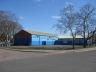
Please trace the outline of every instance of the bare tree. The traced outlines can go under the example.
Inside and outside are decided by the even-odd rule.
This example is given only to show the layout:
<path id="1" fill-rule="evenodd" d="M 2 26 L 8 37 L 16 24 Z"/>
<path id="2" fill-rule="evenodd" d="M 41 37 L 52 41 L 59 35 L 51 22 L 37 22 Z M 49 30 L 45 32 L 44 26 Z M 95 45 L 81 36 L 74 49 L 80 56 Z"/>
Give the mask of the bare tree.
<path id="1" fill-rule="evenodd" d="M 91 4 L 87 4 L 82 7 L 81 8 L 78 14 L 78 19 L 77 17 L 78 21 L 78 31 L 81 36 L 83 36 L 84 40 L 84 48 L 86 48 L 87 42 L 87 40 L 93 36 L 96 31 L 96 8 L 94 8 Z"/>
<path id="2" fill-rule="evenodd" d="M 56 28 L 62 33 L 65 33 L 70 31 L 70 33 L 73 38 L 72 42 L 73 50 L 74 48 L 74 43 L 77 31 L 75 30 L 77 29 L 76 24 L 76 13 L 74 9 L 74 6 L 71 4 L 67 4 L 67 6 L 66 4 L 64 8 L 61 12 L 61 16 L 60 14 L 61 18 L 58 20 L 58 24 L 56 24 Z"/>
<path id="3" fill-rule="evenodd" d="M 16 17 L 15 14 L 12 14 L 11 12 L 0 11 L 0 36 L 2 37 L 0 38 L 1 42 L 4 42 L 6 46 L 10 45 L 11 43 L 14 43 L 12 41 L 13 40 L 13 37 L 15 33 L 22 29 L 22 26 L 17 22 L 17 19 Z M 3 35 L 3 36 L 2 35 Z M 4 37 L 4 38 L 3 38 Z M 3 40 L 2 40 L 3 39 Z"/>

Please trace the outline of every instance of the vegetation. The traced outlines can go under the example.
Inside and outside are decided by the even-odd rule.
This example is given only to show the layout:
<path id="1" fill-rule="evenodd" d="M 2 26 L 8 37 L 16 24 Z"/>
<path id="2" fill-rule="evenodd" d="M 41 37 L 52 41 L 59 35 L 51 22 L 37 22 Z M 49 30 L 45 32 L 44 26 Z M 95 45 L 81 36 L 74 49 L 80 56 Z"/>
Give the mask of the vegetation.
<path id="1" fill-rule="evenodd" d="M 84 40 L 84 49 L 86 47 L 87 43 L 88 40 L 95 34 L 96 30 L 96 17 L 95 19 L 96 15 L 96 8 L 94 7 L 90 4 L 85 4 L 87 5 L 82 6 L 79 12 L 78 13 L 78 25 L 77 25 L 78 27 L 78 31 L 81 36 L 83 36 Z"/>
<path id="2" fill-rule="evenodd" d="M 74 40 L 76 36 L 77 35 L 81 35 L 83 37 L 84 41 L 84 46 L 83 44 L 84 48 L 86 48 L 87 42 L 89 39 L 93 37 L 96 32 L 96 17 L 95 19 L 96 15 L 96 8 L 91 5 L 92 4 L 87 4 L 81 7 L 79 11 L 77 11 L 75 10 L 73 5 L 72 4 L 68 4 L 66 5 L 65 6 L 63 10 L 62 9 L 60 16 L 62 17 L 57 21 L 59 22 L 55 25 L 57 30 L 58 30 L 62 33 L 70 32 L 70 33 L 73 38 L 73 49 L 74 47 L 74 41 L 76 40 Z"/>
<path id="3" fill-rule="evenodd" d="M 0 42 L 1 44 L 0 45 L 3 46 L 10 46 L 11 43 L 12 45 L 14 41 L 13 37 L 15 33 L 22 29 L 22 27 L 17 21 L 17 16 L 16 18 L 15 14 L 13 14 L 10 12 L 4 11 L 0 11 Z"/>

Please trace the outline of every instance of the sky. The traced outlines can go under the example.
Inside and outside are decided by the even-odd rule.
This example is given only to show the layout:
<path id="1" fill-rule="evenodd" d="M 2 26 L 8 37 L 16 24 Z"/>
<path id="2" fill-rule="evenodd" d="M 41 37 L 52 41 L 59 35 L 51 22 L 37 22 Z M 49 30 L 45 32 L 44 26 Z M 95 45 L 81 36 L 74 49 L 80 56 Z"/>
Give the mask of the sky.
<path id="1" fill-rule="evenodd" d="M 17 18 L 18 16 L 19 22 L 24 28 L 25 29 L 27 29 L 35 31 L 44 32 L 52 33 L 56 33 L 58 32 L 54 29 L 56 28 L 53 28 L 53 25 L 57 23 L 57 20 L 60 18 L 59 13 L 60 15 L 60 10 L 62 10 L 63 9 L 65 4 L 67 3 L 71 3 L 75 6 L 77 10 L 83 5 L 87 3 L 89 3 L 93 5 L 93 6 L 96 6 L 95 4 L 96 2 L 96 0 L 0 0 L 0 10 L 9 11 L 15 14 L 16 14 Z"/>

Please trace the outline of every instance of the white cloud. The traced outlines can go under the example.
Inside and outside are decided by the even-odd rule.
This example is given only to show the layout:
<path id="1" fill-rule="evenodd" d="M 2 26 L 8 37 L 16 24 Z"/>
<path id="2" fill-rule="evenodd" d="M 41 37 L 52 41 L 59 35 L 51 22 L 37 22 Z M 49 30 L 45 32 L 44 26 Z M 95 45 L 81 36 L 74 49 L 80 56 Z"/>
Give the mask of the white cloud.
<path id="1" fill-rule="evenodd" d="M 65 2 L 65 5 L 75 5 L 71 2 Z"/>
<path id="2" fill-rule="evenodd" d="M 23 16 L 19 16 L 19 19 L 22 20 L 25 18 Z"/>
<path id="3" fill-rule="evenodd" d="M 60 19 L 62 17 L 60 16 L 52 16 L 53 19 Z"/>

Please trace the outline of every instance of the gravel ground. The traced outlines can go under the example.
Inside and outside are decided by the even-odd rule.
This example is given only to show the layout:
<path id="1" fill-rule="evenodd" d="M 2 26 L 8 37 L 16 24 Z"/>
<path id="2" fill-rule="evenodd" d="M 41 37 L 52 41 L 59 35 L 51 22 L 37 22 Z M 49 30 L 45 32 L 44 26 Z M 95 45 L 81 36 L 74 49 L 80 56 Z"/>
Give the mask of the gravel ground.
<path id="1" fill-rule="evenodd" d="M 34 57 L 39 57 L 44 56 L 49 54 L 47 53 L 39 53 L 35 52 L 37 53 L 31 52 L 25 52 L 27 53 L 24 52 L 14 51 L 2 49 L 0 49 L 0 61 L 11 60 L 16 59 L 20 59 Z"/>
<path id="2" fill-rule="evenodd" d="M 0 72 L 96 72 L 96 50 L 92 51 L 91 52 L 89 48 L 89 51 L 88 49 L 86 50 L 80 50 L 76 51 L 76 50 L 69 53 L 64 53 L 60 54 L 62 53 L 55 55 L 49 55 L 41 57 L 43 56 L 41 55 L 38 56 L 40 57 L 36 57 L 32 58 L 34 57 L 23 59 L 14 60 L 6 61 L 0 61 Z M 47 54 L 45 53 L 40 53 L 43 54 Z"/>
<path id="3" fill-rule="evenodd" d="M 0 61 L 12 60 L 17 59 L 31 58 L 36 57 L 40 57 L 50 55 L 54 55 L 63 53 L 76 52 L 80 52 L 91 51 L 96 50 L 96 48 L 88 48 L 84 49 L 72 50 L 23 50 L 22 48 L 22 51 L 14 51 L 10 49 L 0 49 Z"/>

